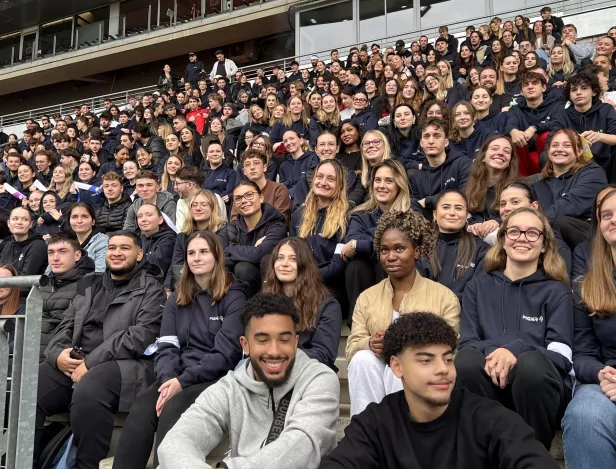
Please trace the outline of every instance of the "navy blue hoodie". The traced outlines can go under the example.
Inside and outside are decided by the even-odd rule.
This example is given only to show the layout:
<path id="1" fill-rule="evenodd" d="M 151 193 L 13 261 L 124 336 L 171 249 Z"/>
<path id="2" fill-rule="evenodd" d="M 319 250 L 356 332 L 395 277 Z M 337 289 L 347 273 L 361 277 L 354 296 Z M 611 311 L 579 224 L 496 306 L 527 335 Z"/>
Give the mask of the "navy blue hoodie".
<path id="1" fill-rule="evenodd" d="M 318 210 L 316 224 L 313 233 L 305 237 L 312 250 L 314 259 L 320 271 L 323 280 L 328 281 L 343 273 L 345 264 L 340 255 L 335 253 L 337 244 L 342 243 L 343 239 L 340 229 L 332 238 L 324 238 L 321 234 L 327 215 L 327 208 L 322 208 Z M 298 236 L 299 231 L 302 223 L 305 206 L 301 206 L 294 211 L 291 218 L 290 236 Z"/>
<path id="2" fill-rule="evenodd" d="M 456 271 L 456 260 L 460 238 L 460 233 L 447 234 L 440 232 L 437 246 L 439 263 L 441 268 L 439 272 L 433 272 L 428 257 L 422 256 L 417 262 L 417 269 L 421 276 L 437 282 L 449 288 L 458 298 L 461 302 L 463 292 L 466 285 L 475 275 L 479 275 L 483 270 L 483 266 L 484 258 L 490 246 L 479 238 L 475 238 L 475 249 L 465 272 L 463 276 L 458 278 Z"/>
<path id="3" fill-rule="evenodd" d="M 302 154 L 299 158 L 295 159 L 291 157 L 282 163 L 279 168 L 279 182 L 285 185 L 289 190 L 291 197 L 294 198 L 295 186 L 303 175 L 309 170 L 315 167 L 319 160 L 317 155 L 313 152 L 309 150 Z"/>
<path id="4" fill-rule="evenodd" d="M 222 197 L 227 196 L 232 197 L 233 190 L 236 185 L 237 173 L 229 166 L 223 163 L 222 165 L 215 169 L 205 169 L 204 172 L 205 179 L 203 187 Z"/>
<path id="5" fill-rule="evenodd" d="M 556 117 L 563 112 L 564 108 L 563 102 L 555 99 L 546 99 L 536 108 L 530 108 L 525 102 L 511 107 L 506 114 L 507 118 L 506 125 L 506 134 L 510 135 L 512 130 L 517 129 L 523 131 L 534 125 L 537 129 L 537 134 L 539 134 L 553 130 Z"/>
<path id="6" fill-rule="evenodd" d="M 490 114 L 477 122 L 475 128 L 487 131 L 490 133 L 505 134 L 506 130 L 507 118 L 507 113 L 500 113 L 496 114 Z"/>
<path id="7" fill-rule="evenodd" d="M 574 289 L 574 321 L 575 327 L 574 331 L 573 365 L 576 376 L 582 383 L 599 384 L 598 372 L 606 366 L 616 367 L 616 315 L 614 314 L 606 318 L 601 318 L 596 315 L 591 316 L 581 298 L 580 291 L 582 282 L 576 282 Z M 616 281 L 616 270 L 613 274 Z"/>
<path id="8" fill-rule="evenodd" d="M 538 269 L 534 274 L 513 282 L 505 276 L 502 270 L 494 271 L 475 276 L 466 286 L 463 297 L 460 330 L 460 348 L 475 348 L 486 356 L 498 348 L 506 348 L 517 358 L 525 351 L 538 351 L 546 355 L 559 371 L 563 379 L 570 373 L 572 366 L 573 322 L 573 301 L 570 287 L 565 283 L 550 279 L 542 269 Z"/>
<path id="9" fill-rule="evenodd" d="M 351 118 L 357 122 L 362 132 L 361 135 L 370 130 L 374 130 L 378 129 L 378 121 L 374 112 L 372 109 L 366 108 L 368 109 L 364 109 L 358 113 L 354 114 Z"/>
<path id="10" fill-rule="evenodd" d="M 379 208 L 373 212 L 362 211 L 351 214 L 345 239 L 345 244 L 356 239 L 356 253 L 370 256 L 374 255 L 374 249 L 373 242 L 377 224 L 383 213 Z"/>
<path id="11" fill-rule="evenodd" d="M 173 252 L 177 236 L 175 232 L 164 223 L 158 231 L 147 237 L 143 233 L 141 236 L 142 248 L 144 255 L 150 263 L 159 267 L 165 276 L 171 264 Z"/>
<path id="12" fill-rule="evenodd" d="M 347 175 L 347 197 L 350 209 L 358 205 L 359 205 L 365 201 L 367 191 L 366 190 L 361 183 L 360 177 L 353 171 L 345 168 Z M 314 172 L 314 168 L 310 168 L 300 179 L 295 187 L 295 194 L 292 203 L 292 210 L 295 210 L 305 203 L 308 194 L 312 183 L 312 179 Z"/>
<path id="13" fill-rule="evenodd" d="M 592 212 L 592 208 L 596 195 L 607 183 L 605 171 L 596 163 L 591 162 L 573 174 L 569 171 L 559 177 L 553 176 L 540 180 L 533 185 L 539 203 L 547 217 L 552 221 L 558 217 L 567 216 L 582 219 L 590 219 Z"/>
<path id="14" fill-rule="evenodd" d="M 471 135 L 466 138 L 462 138 L 460 143 L 457 143 L 452 140 L 449 141 L 449 148 L 452 154 L 463 154 L 473 161 L 481 149 L 484 141 L 493 134 L 496 134 L 496 131 L 490 131 L 489 129 L 485 128 L 476 127 Z"/>
<path id="15" fill-rule="evenodd" d="M 286 126 L 279 121 L 274 124 L 269 134 L 270 140 L 272 144 L 282 142 L 283 138 L 285 132 L 292 130 L 296 131 L 302 138 L 309 139 L 309 127 L 300 120 L 298 121 L 292 122 L 291 126 Z"/>
<path id="16" fill-rule="evenodd" d="M 585 275 L 586 270 L 590 263 L 591 254 L 591 250 L 592 240 L 586 240 L 575 247 L 572 256 L 572 267 L 571 271 L 572 275 L 571 277 L 573 281 L 574 280 L 581 276 Z"/>
<path id="17" fill-rule="evenodd" d="M 412 205 L 413 210 L 428 216 L 426 218 L 432 219 L 432 212 L 437 195 L 447 189 L 456 189 L 463 190 L 469 177 L 472 160 L 462 153 L 452 154 L 448 148 L 445 161 L 439 167 L 432 167 L 426 162 L 411 178 Z M 425 198 L 425 209 L 420 206 L 419 201 Z"/>
<path id="18" fill-rule="evenodd" d="M 210 294 L 206 291 L 201 291 L 191 303 L 180 307 L 177 303 L 176 293 L 172 294 L 166 302 L 163 314 L 155 368 L 160 384 L 177 377 L 183 389 L 194 384 L 214 381 L 234 368 L 242 357 L 242 351 L 239 340 L 244 333 L 240 315 L 245 303 L 247 288 L 243 282 L 235 281 L 225 296 L 213 305 Z"/>
<path id="19" fill-rule="evenodd" d="M 243 217 L 239 215 L 235 222 L 227 225 L 219 233 L 225 246 L 225 263 L 228 267 L 232 267 L 239 262 L 247 262 L 259 265 L 264 256 L 271 253 L 278 242 L 287 236 L 287 230 L 285 217 L 268 204 L 261 204 L 262 216 L 255 228 L 249 231 Z M 254 245 L 260 238 L 265 238 L 258 247 Z"/>
<path id="20" fill-rule="evenodd" d="M 585 131 L 592 130 L 596 132 L 612 135 L 616 135 L 616 110 L 610 105 L 597 100 L 589 110 L 583 113 L 577 111 L 573 105 L 569 107 L 555 116 L 553 131 L 563 128 L 570 128 L 580 134 Z M 612 150 L 613 147 L 605 143 L 598 142 L 591 145 L 591 150 L 595 159 L 601 166 L 606 167 L 611 160 Z"/>
<path id="21" fill-rule="evenodd" d="M 308 330 L 299 332 L 299 339 L 298 348 L 302 350 L 310 357 L 334 369 L 334 364 L 337 357 L 342 323 L 342 315 L 340 305 L 336 299 L 332 296 L 328 296 L 323 300 L 319 306 L 316 319 L 315 328 Z"/>

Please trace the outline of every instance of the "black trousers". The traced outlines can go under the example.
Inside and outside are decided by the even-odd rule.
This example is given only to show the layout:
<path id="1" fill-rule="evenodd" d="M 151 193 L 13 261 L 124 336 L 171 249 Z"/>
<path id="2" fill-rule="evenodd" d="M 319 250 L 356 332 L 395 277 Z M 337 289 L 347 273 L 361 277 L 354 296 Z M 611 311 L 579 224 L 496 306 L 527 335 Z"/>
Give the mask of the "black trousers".
<path id="1" fill-rule="evenodd" d="M 77 464 L 80 469 L 98 469 L 100 461 L 107 456 L 114 426 L 114 414 L 118 411 L 121 389 L 121 371 L 116 361 L 107 362 L 88 370 L 73 390 L 74 384 L 71 379 L 45 361 L 39 366 L 39 373 L 35 438 L 35 462 L 42 451 L 42 437 L 46 417 L 69 411 L 71 426 L 77 448 Z"/>
<path id="2" fill-rule="evenodd" d="M 573 253 L 576 246 L 581 243 L 590 239 L 591 235 L 591 223 L 587 221 L 567 216 L 562 216 L 555 219 L 553 223 L 553 228 L 559 231 L 562 237 Z"/>
<path id="3" fill-rule="evenodd" d="M 456 387 L 465 388 L 472 392 L 499 402 L 517 413 L 534 429 L 536 438 L 540 442 L 549 450 L 556 431 L 560 426 L 560 421 L 571 396 L 557 369 L 545 355 L 536 351 L 523 352 L 518 358 L 516 364 L 509 373 L 509 385 L 504 389 L 494 385 L 490 377 L 485 371 L 485 357 L 479 350 L 469 348 L 461 350 L 457 353 L 454 361 L 457 373 Z"/>
<path id="4" fill-rule="evenodd" d="M 156 382 L 140 395 L 132 406 L 130 413 L 125 423 L 119 443 L 114 456 L 113 469 L 145 469 L 156 436 L 154 467 L 158 467 L 157 450 L 165 436 L 182 415 L 195 401 L 202 392 L 213 383 L 201 383 L 188 387 L 177 394 L 164 405 L 160 418 L 156 414 L 156 405 L 159 395 L 158 389 L 160 385 Z"/>
<path id="5" fill-rule="evenodd" d="M 345 271 L 345 276 L 349 313 L 349 318 L 352 319 L 352 315 L 358 298 L 362 292 L 378 283 L 386 277 L 385 273 L 380 265 L 379 261 L 374 261 L 371 257 L 363 255 L 357 255 L 347 263 Z"/>

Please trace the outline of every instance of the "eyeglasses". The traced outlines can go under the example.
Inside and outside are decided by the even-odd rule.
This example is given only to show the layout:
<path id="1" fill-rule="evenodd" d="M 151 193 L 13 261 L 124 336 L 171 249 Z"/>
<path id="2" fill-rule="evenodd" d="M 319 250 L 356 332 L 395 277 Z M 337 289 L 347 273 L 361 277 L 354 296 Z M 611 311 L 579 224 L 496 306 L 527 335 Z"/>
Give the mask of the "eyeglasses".
<path id="1" fill-rule="evenodd" d="M 250 191 L 248 192 L 247 192 L 242 195 L 235 196 L 234 195 L 233 200 L 235 204 L 240 204 L 242 201 L 244 199 L 248 201 L 252 201 L 253 200 L 256 193 L 255 191 Z"/>
<path id="2" fill-rule="evenodd" d="M 505 233 L 508 239 L 512 241 L 517 241 L 523 234 L 528 242 L 534 242 L 538 240 L 543 234 L 543 232 L 539 230 L 535 229 L 521 230 L 517 228 L 508 228 Z"/>
<path id="3" fill-rule="evenodd" d="M 362 142 L 362 147 L 364 148 L 368 148 L 371 146 L 377 147 L 381 144 L 382 140 L 379 138 L 369 141 L 366 141 Z"/>
<path id="4" fill-rule="evenodd" d="M 367 100 L 363 98 L 353 98 L 353 102 L 363 103 L 368 101 Z"/>

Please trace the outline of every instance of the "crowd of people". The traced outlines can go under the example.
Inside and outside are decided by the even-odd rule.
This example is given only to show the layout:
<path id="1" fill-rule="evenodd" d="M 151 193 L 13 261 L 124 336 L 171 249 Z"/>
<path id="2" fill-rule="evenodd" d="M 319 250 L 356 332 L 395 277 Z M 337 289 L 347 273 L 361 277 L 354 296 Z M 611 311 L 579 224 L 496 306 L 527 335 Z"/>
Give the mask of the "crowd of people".
<path id="1" fill-rule="evenodd" d="M 43 316 L 34 457 L 41 463 L 49 438 L 46 418 L 69 411 L 78 468 L 95 469 L 108 454 L 116 412 L 129 413 L 112 463 L 114 469 L 145 468 L 154 446 L 154 468 L 209 468 L 206 458 L 227 435 L 231 451 L 215 467 L 320 468 L 475 467 L 558 468 L 548 452 L 561 425 L 568 469 L 616 467 L 616 54 L 616 26 L 593 44 L 578 42 L 575 24 L 565 24 L 544 6 L 541 21 L 493 19 L 489 25 L 470 26 L 461 45 L 443 25 L 433 46 L 424 35 L 410 46 L 354 48 L 344 61 L 334 49 L 328 64 L 314 56 L 311 67 L 259 75 L 252 84 L 220 50 L 210 74 L 193 52 L 182 79 L 165 66 L 156 92 L 117 106 L 107 99 L 103 113 L 93 113 L 85 104 L 72 115 L 28 121 L 21 142 L 13 134 L 4 148 L 0 184 L 0 277 L 43 274 Z M 340 391 L 336 364 L 343 322 L 352 328 L 346 347 L 352 420 L 341 443 L 336 446 Z M 24 312 L 18 289 L 0 289 L 1 315 Z M 10 334 L 11 320 L 0 321 Z"/>

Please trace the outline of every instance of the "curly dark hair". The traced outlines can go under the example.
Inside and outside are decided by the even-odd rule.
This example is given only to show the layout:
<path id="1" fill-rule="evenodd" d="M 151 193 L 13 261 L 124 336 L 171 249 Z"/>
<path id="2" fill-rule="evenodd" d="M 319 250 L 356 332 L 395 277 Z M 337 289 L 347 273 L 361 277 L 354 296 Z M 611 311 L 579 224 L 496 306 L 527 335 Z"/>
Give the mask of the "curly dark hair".
<path id="1" fill-rule="evenodd" d="M 592 100 L 593 103 L 600 99 L 602 92 L 600 83 L 597 75 L 587 70 L 583 70 L 577 72 L 568 79 L 564 89 L 564 95 L 567 101 L 570 99 L 571 91 L 574 87 L 582 86 L 584 85 L 589 86 L 592 90 L 593 95 Z"/>
<path id="2" fill-rule="evenodd" d="M 392 356 L 396 356 L 402 353 L 406 349 L 412 347 L 421 347 L 433 345 L 445 345 L 450 346 L 452 350 L 456 349 L 458 341 L 456 331 L 441 317 L 429 312 L 415 312 L 401 315 L 399 319 L 391 324 L 385 332 L 382 357 L 388 365 Z"/>
<path id="3" fill-rule="evenodd" d="M 252 317 L 261 318 L 269 314 L 285 315 L 290 316 L 297 327 L 299 321 L 299 317 L 293 299 L 281 294 L 261 293 L 249 299 L 245 304 L 244 309 L 241 314 L 241 321 L 246 330 Z"/>
<path id="4" fill-rule="evenodd" d="M 399 211 L 390 211 L 380 217 L 374 237 L 374 243 L 375 251 L 378 257 L 380 251 L 381 239 L 385 231 L 392 229 L 396 229 L 404 233 L 407 239 L 413 244 L 414 248 L 420 248 L 421 254 L 430 258 L 436 245 L 437 236 L 429 221 L 425 219 L 422 215 L 412 211 L 405 212 Z"/>

